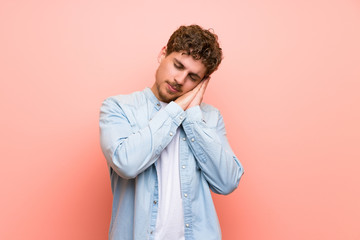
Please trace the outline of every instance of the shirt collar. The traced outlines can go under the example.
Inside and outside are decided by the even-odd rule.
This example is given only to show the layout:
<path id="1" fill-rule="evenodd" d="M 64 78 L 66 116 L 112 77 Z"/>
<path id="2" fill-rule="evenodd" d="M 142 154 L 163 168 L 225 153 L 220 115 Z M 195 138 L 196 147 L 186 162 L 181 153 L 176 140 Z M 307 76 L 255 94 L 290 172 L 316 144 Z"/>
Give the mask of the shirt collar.
<path id="1" fill-rule="evenodd" d="M 152 91 L 149 87 L 148 87 L 144 89 L 144 93 L 147 98 L 155 105 L 158 107 L 161 107 L 160 102 L 156 97 Z"/>

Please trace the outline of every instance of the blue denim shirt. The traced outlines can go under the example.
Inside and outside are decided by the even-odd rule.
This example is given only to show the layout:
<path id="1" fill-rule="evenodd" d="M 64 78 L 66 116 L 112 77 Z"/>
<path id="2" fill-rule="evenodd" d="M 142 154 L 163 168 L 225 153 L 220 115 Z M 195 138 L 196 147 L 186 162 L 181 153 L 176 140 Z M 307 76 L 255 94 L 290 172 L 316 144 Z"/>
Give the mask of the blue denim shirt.
<path id="1" fill-rule="evenodd" d="M 221 231 L 210 191 L 220 194 L 229 194 L 236 188 L 243 173 L 243 167 L 234 154 L 227 141 L 223 119 L 218 110 L 211 106 L 203 103 L 184 111 L 176 102 L 171 102 L 162 109 L 159 101 L 148 87 L 144 90 L 127 95 L 121 95 L 110 97 L 103 102 L 100 113 L 100 137 L 101 147 L 106 159 L 109 168 L 113 197 L 112 214 L 109 232 L 109 239 L 130 240 L 138 240 L 153 239 L 157 216 L 158 204 L 158 189 L 157 174 L 155 164 L 162 151 L 172 139 L 176 130 L 180 128 L 179 162 L 181 191 L 184 214 L 185 240 L 216 240 L 221 239 Z"/>

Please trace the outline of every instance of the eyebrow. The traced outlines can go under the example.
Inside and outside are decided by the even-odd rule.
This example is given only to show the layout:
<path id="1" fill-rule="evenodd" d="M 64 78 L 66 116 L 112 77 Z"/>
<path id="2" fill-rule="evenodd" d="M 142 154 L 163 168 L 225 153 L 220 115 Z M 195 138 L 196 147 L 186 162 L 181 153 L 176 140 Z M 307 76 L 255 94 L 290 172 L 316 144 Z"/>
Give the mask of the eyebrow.
<path id="1" fill-rule="evenodd" d="M 177 64 L 182 68 L 186 68 L 185 67 L 178 59 L 174 58 L 174 60 L 176 63 Z M 190 75 L 196 78 L 201 79 L 201 78 L 198 74 L 190 72 L 189 75 Z"/>

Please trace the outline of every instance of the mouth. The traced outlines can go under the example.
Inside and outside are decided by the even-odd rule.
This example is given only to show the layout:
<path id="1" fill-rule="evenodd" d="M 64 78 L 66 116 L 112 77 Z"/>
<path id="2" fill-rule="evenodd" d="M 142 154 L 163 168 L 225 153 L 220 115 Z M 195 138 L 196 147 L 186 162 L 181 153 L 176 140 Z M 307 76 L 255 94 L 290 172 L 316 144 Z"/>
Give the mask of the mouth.
<path id="1" fill-rule="evenodd" d="M 169 89 L 171 93 L 176 93 L 180 92 L 180 89 L 179 89 L 174 86 L 173 87 L 170 83 L 166 83 L 168 84 L 168 89 Z"/>

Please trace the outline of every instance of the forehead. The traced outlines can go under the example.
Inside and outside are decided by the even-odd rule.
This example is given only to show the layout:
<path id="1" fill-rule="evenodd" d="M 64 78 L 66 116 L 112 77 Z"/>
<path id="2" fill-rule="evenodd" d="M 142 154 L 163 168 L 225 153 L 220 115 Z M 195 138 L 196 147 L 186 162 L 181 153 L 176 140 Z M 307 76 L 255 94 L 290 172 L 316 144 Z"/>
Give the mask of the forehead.
<path id="1" fill-rule="evenodd" d="M 201 59 L 196 60 L 191 56 L 187 54 L 184 52 L 173 52 L 167 56 L 171 60 L 176 62 L 177 61 L 183 65 L 185 69 L 186 69 L 193 73 L 197 74 L 202 77 L 204 76 L 206 72 L 206 68 L 204 64 L 202 63 Z"/>

